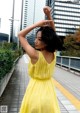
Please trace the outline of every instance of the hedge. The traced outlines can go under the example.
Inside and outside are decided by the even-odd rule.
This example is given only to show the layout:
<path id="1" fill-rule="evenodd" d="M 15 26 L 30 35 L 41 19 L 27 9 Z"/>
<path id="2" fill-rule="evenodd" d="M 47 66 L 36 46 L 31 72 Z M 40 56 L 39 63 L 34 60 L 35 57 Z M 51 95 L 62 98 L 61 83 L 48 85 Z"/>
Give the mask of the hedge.
<path id="1" fill-rule="evenodd" d="M 19 56 L 23 54 L 22 49 L 23 48 L 18 48 L 17 43 L 12 43 L 4 42 L 0 42 L 0 80 L 10 71 L 13 66 L 14 62 Z"/>
<path id="2" fill-rule="evenodd" d="M 8 73 L 11 69 L 13 65 L 14 60 L 13 56 L 13 52 L 9 50 L 0 50 L 0 79 L 4 77 L 6 73 Z"/>

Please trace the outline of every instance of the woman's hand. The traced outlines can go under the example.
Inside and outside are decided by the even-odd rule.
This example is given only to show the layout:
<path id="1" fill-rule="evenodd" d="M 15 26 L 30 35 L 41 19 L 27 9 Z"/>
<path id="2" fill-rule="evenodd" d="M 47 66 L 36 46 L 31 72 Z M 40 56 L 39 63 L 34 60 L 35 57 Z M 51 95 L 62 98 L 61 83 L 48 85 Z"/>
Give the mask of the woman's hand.
<path id="1" fill-rule="evenodd" d="M 42 20 L 40 21 L 34 24 L 36 24 L 36 27 L 49 26 L 50 24 L 50 22 L 54 21 L 52 20 Z"/>
<path id="2" fill-rule="evenodd" d="M 54 21 L 51 14 L 51 8 L 49 6 L 45 6 L 43 9 L 44 12 L 47 17 L 48 20 L 52 20 L 50 23 L 50 25 L 53 29 L 55 32 L 55 28 Z"/>
<path id="3" fill-rule="evenodd" d="M 45 6 L 43 9 L 43 10 L 45 14 L 45 15 L 49 16 L 51 11 L 51 8 L 49 6 Z"/>

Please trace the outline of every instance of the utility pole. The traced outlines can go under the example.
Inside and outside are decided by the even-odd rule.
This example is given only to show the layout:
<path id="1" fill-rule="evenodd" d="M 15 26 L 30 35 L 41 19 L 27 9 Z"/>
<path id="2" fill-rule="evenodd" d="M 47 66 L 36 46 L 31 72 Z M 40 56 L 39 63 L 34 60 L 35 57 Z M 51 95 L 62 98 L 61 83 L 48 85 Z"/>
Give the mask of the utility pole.
<path id="1" fill-rule="evenodd" d="M 14 12 L 15 4 L 15 0 L 13 0 L 13 6 L 12 11 L 12 15 L 11 19 L 12 17 L 11 25 L 12 23 L 11 27 L 10 40 L 10 42 L 13 42 L 14 34 Z"/>
<path id="2" fill-rule="evenodd" d="M 34 9 L 33 20 L 33 25 L 35 22 L 35 10 L 36 4 L 36 0 L 34 0 L 34 7 L 33 11 Z M 35 29 L 33 29 L 33 36 L 35 32 Z"/>
<path id="3" fill-rule="evenodd" d="M 34 0 L 34 9 L 33 20 L 33 25 L 35 21 L 35 12 L 36 0 Z"/>
<path id="4" fill-rule="evenodd" d="M 20 26 L 20 30 L 22 30 L 23 18 L 23 10 L 24 0 L 22 0 L 21 12 L 21 19 Z"/>

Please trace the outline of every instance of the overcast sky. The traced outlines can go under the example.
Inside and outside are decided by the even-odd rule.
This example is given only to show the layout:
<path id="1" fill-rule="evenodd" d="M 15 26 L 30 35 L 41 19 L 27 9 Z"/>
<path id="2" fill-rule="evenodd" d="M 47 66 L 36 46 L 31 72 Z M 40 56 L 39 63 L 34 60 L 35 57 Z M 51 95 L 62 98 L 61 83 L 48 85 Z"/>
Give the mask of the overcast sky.
<path id="1" fill-rule="evenodd" d="M 11 19 L 12 15 L 12 8 L 13 0 L 0 0 L 0 13 L 1 23 L 1 27 L 0 32 L 8 33 L 9 35 L 10 31 L 10 20 L 8 19 Z M 19 20 L 20 18 L 20 14 L 21 10 L 20 12 L 21 8 L 21 0 L 15 0 L 15 19 Z M 19 21 L 17 21 L 17 25 L 19 25 Z"/>
<path id="2" fill-rule="evenodd" d="M 0 29 L 1 32 L 9 32 L 9 30 L 7 30 L 7 27 L 9 27 L 10 24 L 9 24 L 8 18 L 10 18 L 10 15 L 11 15 L 11 8 L 12 8 L 12 3 L 11 3 L 11 0 L 0 0 L 0 18 L 3 18 L 1 19 L 1 29 Z M 8 26 L 6 27 L 6 26 Z"/>
<path id="3" fill-rule="evenodd" d="M 0 17 L 1 17 L 5 18 L 3 17 L 9 18 L 9 17 L 11 14 L 12 4 L 12 0 L 0 0 Z"/>
<path id="4" fill-rule="evenodd" d="M 9 34 L 10 30 L 9 27 L 10 29 L 10 20 L 9 19 L 11 18 L 12 14 L 12 6 L 13 0 L 0 0 L 0 17 L 2 18 L 1 22 L 2 20 L 2 23 L 0 31 L 3 32 L 7 33 L 8 32 Z M 32 24 L 33 22 L 34 7 L 34 1 L 35 1 L 35 17 L 34 22 L 44 19 L 43 7 L 45 6 L 45 0 L 33 0 L 28 0 L 28 26 Z M 20 19 L 21 7 L 21 1 L 23 0 L 15 0 L 15 17 L 14 15 L 15 19 L 19 20 L 19 21 L 15 21 L 17 26 L 18 24 L 19 26 Z"/>

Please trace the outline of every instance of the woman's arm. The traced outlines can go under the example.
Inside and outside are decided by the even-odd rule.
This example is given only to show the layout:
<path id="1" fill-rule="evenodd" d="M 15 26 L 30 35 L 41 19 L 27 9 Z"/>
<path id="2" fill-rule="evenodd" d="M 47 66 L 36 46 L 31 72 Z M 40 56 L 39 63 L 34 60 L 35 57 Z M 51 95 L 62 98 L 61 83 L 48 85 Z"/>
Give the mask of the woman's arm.
<path id="1" fill-rule="evenodd" d="M 28 42 L 26 38 L 25 38 L 28 33 L 36 27 L 34 24 L 30 26 L 25 28 L 26 29 L 21 30 L 18 34 L 19 42 L 20 40 L 21 45 L 25 51 L 29 56 L 31 58 L 36 58 L 37 56 L 36 57 L 37 52 L 35 50 Z"/>
<path id="2" fill-rule="evenodd" d="M 49 6 L 45 6 L 43 9 L 44 12 L 48 19 L 49 20 L 54 20 L 53 19 L 51 15 L 51 8 Z M 50 24 L 50 25 L 53 29 L 55 32 L 55 26 L 54 21 L 51 21 Z"/>
<path id="3" fill-rule="evenodd" d="M 51 22 L 51 20 L 43 20 L 41 21 L 40 21 L 28 27 L 27 27 L 19 32 L 18 35 L 19 40 L 23 48 L 29 56 L 31 59 L 37 59 L 38 57 L 38 53 L 28 42 L 25 38 L 26 35 L 32 30 L 37 27 L 39 27 L 45 25 L 47 23 Z"/>

